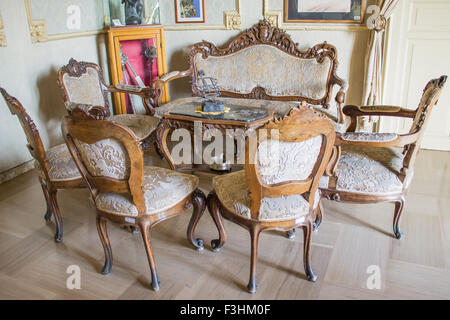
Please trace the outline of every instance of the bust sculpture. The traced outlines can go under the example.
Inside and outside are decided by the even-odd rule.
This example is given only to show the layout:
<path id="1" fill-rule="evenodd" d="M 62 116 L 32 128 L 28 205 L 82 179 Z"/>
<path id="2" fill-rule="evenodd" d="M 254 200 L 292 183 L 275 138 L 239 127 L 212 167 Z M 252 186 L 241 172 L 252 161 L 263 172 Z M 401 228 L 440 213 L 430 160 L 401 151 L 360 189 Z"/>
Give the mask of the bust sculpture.
<path id="1" fill-rule="evenodd" d="M 144 7 L 140 0 L 122 0 L 122 4 L 125 4 L 125 21 L 126 25 L 138 25 L 142 24 L 143 18 L 143 11 Z"/>

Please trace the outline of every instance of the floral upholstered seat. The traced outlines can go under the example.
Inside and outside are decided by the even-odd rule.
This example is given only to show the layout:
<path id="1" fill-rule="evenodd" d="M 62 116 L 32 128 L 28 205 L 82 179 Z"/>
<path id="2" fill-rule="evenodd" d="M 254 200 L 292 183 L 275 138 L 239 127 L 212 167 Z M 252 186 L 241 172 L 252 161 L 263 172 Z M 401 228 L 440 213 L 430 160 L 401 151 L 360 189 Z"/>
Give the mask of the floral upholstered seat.
<path id="1" fill-rule="evenodd" d="M 127 127 L 133 131 L 133 132 L 139 140 L 143 140 L 149 137 L 156 129 L 159 123 L 159 119 L 154 117 L 145 115 L 140 115 L 125 114 L 121 115 L 113 115 L 108 119 L 114 122 Z"/>
<path id="2" fill-rule="evenodd" d="M 335 178 L 335 189 L 340 191 L 364 194 L 369 194 L 384 195 L 401 193 L 403 189 L 403 183 L 399 178 L 399 174 L 403 164 L 403 154 L 394 148 L 382 148 L 364 147 L 348 145 L 342 147 L 342 153 L 336 168 L 336 176 L 329 179 L 328 184 Z M 325 185 L 326 188 L 330 186 Z"/>
<path id="3" fill-rule="evenodd" d="M 51 181 L 67 181 L 72 180 L 83 179 L 68 149 L 66 144 L 62 144 L 51 148 L 45 152 L 49 162 L 49 168 L 48 173 Z M 45 178 L 45 176 L 41 169 L 37 160 L 35 162 L 35 167 L 43 178 Z"/>
<path id="4" fill-rule="evenodd" d="M 183 174 L 178 172 L 163 168 L 146 166 L 144 169 L 144 176 L 143 187 L 146 206 L 148 215 L 157 214 L 166 210 L 190 195 L 197 187 L 199 182 L 198 178 L 192 175 Z M 137 216 L 138 212 L 129 194 L 123 194 L 108 192 L 100 192 L 95 200 L 97 208 L 104 211 L 112 214 L 132 216 Z"/>
<path id="5" fill-rule="evenodd" d="M 229 211 L 248 219 L 251 219 L 250 211 L 251 203 L 251 199 L 249 195 L 249 190 L 244 170 L 221 176 L 217 176 L 213 178 L 213 186 L 216 193 L 221 202 Z M 301 195 L 290 195 L 277 198 L 263 198 L 261 204 L 259 221 L 278 221 L 296 219 L 303 217 L 309 213 L 309 202 Z M 315 208 L 318 204 L 320 197 L 317 192 L 315 199 Z"/>

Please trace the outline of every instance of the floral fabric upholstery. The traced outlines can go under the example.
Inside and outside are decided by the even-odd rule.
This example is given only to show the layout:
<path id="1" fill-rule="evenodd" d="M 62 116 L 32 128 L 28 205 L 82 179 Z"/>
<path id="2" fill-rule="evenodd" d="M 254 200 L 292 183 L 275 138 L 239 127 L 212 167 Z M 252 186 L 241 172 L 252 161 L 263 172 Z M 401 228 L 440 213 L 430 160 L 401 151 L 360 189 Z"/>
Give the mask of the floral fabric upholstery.
<path id="1" fill-rule="evenodd" d="M 146 215 L 161 214 L 166 210 L 174 206 L 184 199 L 197 188 L 199 181 L 198 177 L 181 173 L 163 168 L 146 166 L 144 170 L 143 190 L 145 191 Z M 98 209 L 117 215 L 134 216 L 138 215 L 137 209 L 132 200 L 131 195 L 127 194 L 121 194 L 109 192 L 100 192 L 95 201 Z"/>
<path id="2" fill-rule="evenodd" d="M 124 126 L 130 128 L 139 140 L 142 140 L 148 137 L 151 133 L 155 131 L 159 123 L 159 119 L 151 116 L 145 115 L 124 114 L 122 115 L 115 115 L 110 117 L 109 120 Z"/>
<path id="3" fill-rule="evenodd" d="M 260 100 L 256 99 L 248 99 L 228 98 L 220 97 L 216 99 L 229 104 L 234 104 L 249 107 L 261 108 L 263 107 L 274 112 L 274 116 L 279 117 L 283 117 L 288 114 L 291 109 L 294 108 L 299 107 L 300 103 L 293 101 Z M 177 99 L 172 101 L 157 108 L 154 116 L 158 118 L 162 118 L 164 114 L 168 112 L 174 107 L 185 104 L 198 103 L 200 106 L 204 99 L 200 97 L 189 97 L 187 98 Z M 344 132 L 345 128 L 344 124 L 337 123 L 337 118 L 332 112 L 321 107 L 315 106 L 315 110 L 324 114 L 332 121 L 337 132 Z"/>
<path id="4" fill-rule="evenodd" d="M 49 171 L 48 173 L 51 181 L 68 181 L 72 180 L 83 179 L 68 149 L 66 144 L 62 144 L 49 149 L 45 152 L 49 161 Z M 44 174 L 41 169 L 38 161 L 35 161 L 35 167 L 39 172 L 42 177 L 45 178 Z"/>
<path id="5" fill-rule="evenodd" d="M 387 195 L 401 192 L 403 188 L 403 184 L 398 175 L 402 167 L 403 156 L 400 152 L 393 148 L 362 147 L 358 146 L 342 146 L 342 153 L 339 159 L 336 169 L 336 190 L 364 194 Z"/>
<path id="6" fill-rule="evenodd" d="M 349 141 L 357 142 L 360 141 L 381 142 L 387 142 L 395 140 L 398 136 L 397 134 L 391 133 L 377 133 L 355 132 L 349 132 L 347 133 L 343 133 L 341 137 L 342 140 Z"/>
<path id="7" fill-rule="evenodd" d="M 325 97 L 327 90 L 327 83 L 332 64 L 329 58 L 325 57 L 322 63 L 318 63 L 316 59 L 301 59 L 290 55 L 270 45 L 255 45 L 229 55 L 220 57 L 210 56 L 204 59 L 199 52 L 194 58 L 194 64 L 197 71 L 203 70 L 205 76 L 216 78 L 221 90 L 245 94 L 249 93 L 256 87 L 261 87 L 265 89 L 267 94 L 273 96 L 299 96 L 317 100 Z"/>
<path id="8" fill-rule="evenodd" d="M 322 137 L 318 136 L 301 142 L 288 142 L 269 140 L 262 141 L 258 148 L 258 158 L 257 156 L 259 174 L 262 182 L 269 185 L 288 181 L 301 180 L 307 179 L 311 174 L 320 152 L 322 144 Z"/>
<path id="9" fill-rule="evenodd" d="M 97 177 L 101 176 L 121 180 L 127 179 L 129 177 L 130 163 L 126 149 L 121 142 L 115 139 L 107 138 L 96 142 L 92 144 L 88 144 L 78 140 L 74 141 L 80 154 L 82 160 L 87 170 L 91 176 Z"/>
<path id="10" fill-rule="evenodd" d="M 84 104 L 88 104 L 98 106 L 105 106 L 105 102 L 97 70 L 93 68 L 89 67 L 86 69 L 86 73 L 78 77 L 71 77 L 69 74 L 65 73 L 62 80 L 68 95 L 69 101 L 76 103 Z"/>
<path id="11" fill-rule="evenodd" d="M 213 187 L 222 205 L 229 211 L 235 214 L 243 217 L 247 219 L 251 219 L 251 199 L 249 195 L 249 190 L 244 170 L 220 176 L 213 177 Z M 301 219 L 309 213 L 309 202 L 301 195 L 292 195 L 276 198 L 270 198 L 266 197 L 262 199 L 258 220 L 263 221 L 281 221 L 295 219 Z M 314 208 L 319 203 L 319 191 L 316 192 Z"/>

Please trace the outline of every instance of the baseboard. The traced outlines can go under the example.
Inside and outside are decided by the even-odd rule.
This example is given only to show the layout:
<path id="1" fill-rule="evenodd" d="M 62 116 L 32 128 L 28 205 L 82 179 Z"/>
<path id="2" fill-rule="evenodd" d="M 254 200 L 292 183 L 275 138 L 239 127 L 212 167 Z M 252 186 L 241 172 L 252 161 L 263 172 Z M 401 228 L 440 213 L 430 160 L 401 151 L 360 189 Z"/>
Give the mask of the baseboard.
<path id="1" fill-rule="evenodd" d="M 18 166 L 0 173 L 0 184 L 13 179 L 21 175 L 34 169 L 34 162 L 35 160 L 33 159 Z"/>

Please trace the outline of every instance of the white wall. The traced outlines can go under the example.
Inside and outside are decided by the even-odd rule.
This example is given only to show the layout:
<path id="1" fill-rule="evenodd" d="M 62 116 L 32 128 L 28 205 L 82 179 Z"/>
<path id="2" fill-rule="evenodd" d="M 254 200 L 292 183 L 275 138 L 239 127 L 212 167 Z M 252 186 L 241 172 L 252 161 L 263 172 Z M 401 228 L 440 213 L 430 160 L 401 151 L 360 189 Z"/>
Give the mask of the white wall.
<path id="1" fill-rule="evenodd" d="M 0 85 L 21 101 L 37 124 L 46 147 L 62 143 L 59 121 L 65 112 L 56 83 L 58 69 L 72 58 L 99 63 L 105 72 L 105 76 L 108 80 L 105 36 L 103 35 L 61 40 L 32 44 L 23 0 L 0 0 L 0 11 L 3 17 L 8 46 L 0 48 Z M 325 41 L 337 47 L 339 64 L 338 75 L 349 81 L 350 87 L 347 97 L 347 103 L 360 103 L 362 91 L 364 57 L 367 43 L 368 31 L 289 31 L 294 41 L 304 48 Z M 196 30 L 194 31 L 166 31 L 166 52 L 169 71 L 188 69 L 188 49 L 193 43 L 204 40 L 210 41 L 218 45 L 223 45 L 239 31 L 215 30 Z M 0 173 L 31 159 L 25 145 L 25 138 L 19 123 L 9 112 L 3 100 L 0 98 Z M 243 28 L 247 28 L 257 23 L 263 16 L 263 0 L 243 0 L 241 11 Z M 171 99 L 189 95 L 190 87 L 187 79 L 181 79 L 174 82 L 170 89 Z M 173 6 L 173 0 L 161 0 L 164 5 L 169 5 L 171 10 Z M 272 0 L 274 7 L 280 7 L 281 3 L 277 4 Z M 205 0 L 206 6 L 211 1 Z M 209 8 L 206 15 L 207 20 Z"/>

